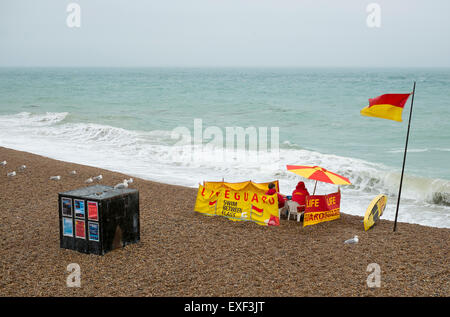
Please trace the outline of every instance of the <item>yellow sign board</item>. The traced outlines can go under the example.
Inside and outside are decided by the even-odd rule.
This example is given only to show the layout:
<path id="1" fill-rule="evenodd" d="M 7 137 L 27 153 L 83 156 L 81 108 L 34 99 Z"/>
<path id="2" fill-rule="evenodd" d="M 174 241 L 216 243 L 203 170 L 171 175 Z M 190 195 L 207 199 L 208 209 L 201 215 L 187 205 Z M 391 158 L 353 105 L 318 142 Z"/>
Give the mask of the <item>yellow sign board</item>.
<path id="1" fill-rule="evenodd" d="M 217 215 L 226 217 L 231 220 L 236 221 L 251 221 L 261 225 L 279 225 L 279 219 L 277 195 L 264 195 L 268 188 L 262 184 L 256 184 L 251 182 L 239 183 L 221 183 L 217 182 L 213 183 L 209 182 L 199 186 L 195 207 L 195 211 L 208 215 Z"/>

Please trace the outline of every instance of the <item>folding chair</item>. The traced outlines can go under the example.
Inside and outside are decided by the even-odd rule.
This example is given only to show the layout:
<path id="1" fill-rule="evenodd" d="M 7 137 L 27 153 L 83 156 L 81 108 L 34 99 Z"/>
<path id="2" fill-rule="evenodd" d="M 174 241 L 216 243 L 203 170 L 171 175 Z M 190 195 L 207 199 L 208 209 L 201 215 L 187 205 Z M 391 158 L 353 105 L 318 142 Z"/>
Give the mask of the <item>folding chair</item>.
<path id="1" fill-rule="evenodd" d="M 302 205 L 299 205 L 297 202 L 293 201 L 288 201 L 288 218 L 286 219 L 290 220 L 290 218 L 291 214 L 297 217 L 297 222 L 299 222 L 304 212 L 304 207 L 306 206 Z M 303 211 L 299 211 L 299 209 L 302 209 Z"/>

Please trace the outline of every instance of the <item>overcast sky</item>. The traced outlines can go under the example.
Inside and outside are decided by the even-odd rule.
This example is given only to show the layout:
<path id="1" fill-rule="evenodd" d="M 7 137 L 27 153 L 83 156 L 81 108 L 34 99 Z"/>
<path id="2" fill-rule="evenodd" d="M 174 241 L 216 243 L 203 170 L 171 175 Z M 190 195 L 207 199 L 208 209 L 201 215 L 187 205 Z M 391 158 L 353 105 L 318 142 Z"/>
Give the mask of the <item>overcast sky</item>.
<path id="1" fill-rule="evenodd" d="M 388 0 L 384 1 L 344 0 L 149 0 L 0 0 L 0 66 L 251 66 L 300 66 L 427 67 L 450 67 L 450 0 Z M 367 17 L 366 6 L 374 1 L 381 6 L 381 28 L 368 28 L 366 21 Z M 81 28 L 69 28 L 66 23 L 67 15 L 66 8 L 69 3 L 78 3 L 81 8 Z"/>

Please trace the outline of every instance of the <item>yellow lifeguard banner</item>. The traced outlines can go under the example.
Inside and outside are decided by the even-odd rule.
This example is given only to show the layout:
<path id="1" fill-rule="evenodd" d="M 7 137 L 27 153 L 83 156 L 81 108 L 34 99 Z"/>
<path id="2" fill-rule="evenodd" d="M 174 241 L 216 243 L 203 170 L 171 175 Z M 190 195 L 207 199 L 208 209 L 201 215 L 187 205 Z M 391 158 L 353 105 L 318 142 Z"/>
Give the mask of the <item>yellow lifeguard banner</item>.
<path id="1" fill-rule="evenodd" d="M 194 210 L 200 213 L 211 216 L 216 215 L 223 216 L 233 221 L 251 221 L 261 225 L 279 225 L 279 219 L 277 195 L 264 195 L 268 188 L 268 183 L 255 183 L 250 181 L 239 183 L 211 182 L 204 182 L 204 185 L 199 185 L 196 203 Z M 278 180 L 274 182 L 278 187 Z"/>

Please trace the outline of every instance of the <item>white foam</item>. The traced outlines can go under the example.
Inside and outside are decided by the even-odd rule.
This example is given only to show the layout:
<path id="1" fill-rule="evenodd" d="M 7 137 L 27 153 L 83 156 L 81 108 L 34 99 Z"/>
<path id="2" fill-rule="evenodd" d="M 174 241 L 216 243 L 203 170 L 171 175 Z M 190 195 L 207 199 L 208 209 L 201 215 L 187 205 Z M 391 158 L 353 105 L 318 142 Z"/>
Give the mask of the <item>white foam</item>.
<path id="1" fill-rule="evenodd" d="M 21 112 L 16 114 L 10 115 L 6 115 L 0 116 L 0 125 L 6 127 L 10 128 L 27 127 L 36 127 L 49 126 L 54 124 L 60 122 L 65 119 L 68 114 L 67 112 L 58 113 L 48 112 L 44 114 L 32 114 L 28 112 Z"/>
<path id="2" fill-rule="evenodd" d="M 428 148 L 418 149 L 410 148 L 412 149 L 408 149 L 408 152 L 411 153 L 417 153 L 428 152 L 429 150 Z M 404 148 L 395 148 L 397 149 L 392 149 L 387 152 L 389 153 L 404 153 Z"/>

